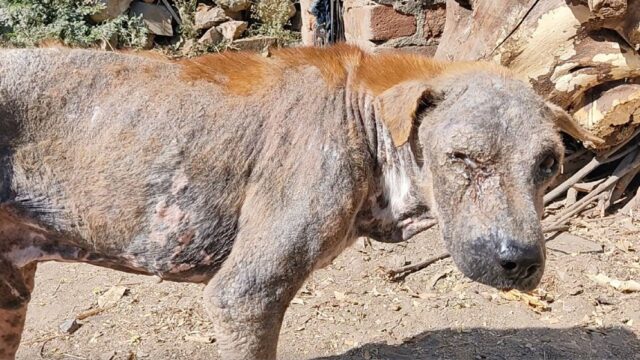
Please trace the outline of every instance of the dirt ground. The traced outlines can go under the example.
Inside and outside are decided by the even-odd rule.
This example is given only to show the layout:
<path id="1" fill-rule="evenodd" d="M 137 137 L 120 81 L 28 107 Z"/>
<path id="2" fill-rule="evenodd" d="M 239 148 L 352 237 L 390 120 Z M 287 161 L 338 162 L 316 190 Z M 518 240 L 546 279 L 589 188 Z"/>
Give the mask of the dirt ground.
<path id="1" fill-rule="evenodd" d="M 593 277 L 601 273 L 611 279 L 640 281 L 640 224 L 622 216 L 595 220 L 577 220 L 570 231 L 583 239 L 564 236 L 549 243 L 547 270 L 537 295 L 529 303 L 517 298 L 518 294 L 505 294 L 463 278 L 450 259 L 442 260 L 398 283 L 387 281 L 382 270 L 420 261 L 444 251 L 436 230 L 430 230 L 404 244 L 367 244 L 361 239 L 326 268 L 315 273 L 300 291 L 287 312 L 280 340 L 279 359 L 329 359 L 333 360 L 386 359 L 640 359 L 640 292 L 624 292 L 615 288 L 626 285 Z M 86 265 L 47 263 L 39 266 L 36 287 L 18 359 L 217 359 L 215 339 L 211 335 L 211 326 L 200 302 L 202 285 L 158 283 L 153 278 L 126 274 Z M 80 321 L 82 325 L 73 335 L 62 335 L 57 328 L 63 322 L 98 307 L 98 299 L 115 286 L 125 286 L 128 290 L 122 298 L 115 297 L 115 306 Z"/>

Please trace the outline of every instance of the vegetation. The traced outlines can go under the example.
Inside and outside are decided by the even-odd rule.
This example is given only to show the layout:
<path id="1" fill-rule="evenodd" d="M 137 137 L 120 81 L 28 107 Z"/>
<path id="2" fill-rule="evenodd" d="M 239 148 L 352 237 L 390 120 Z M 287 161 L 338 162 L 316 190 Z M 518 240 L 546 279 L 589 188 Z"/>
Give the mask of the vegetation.
<path id="1" fill-rule="evenodd" d="M 92 47 L 101 44 L 116 47 L 143 48 L 148 44 L 148 31 L 141 18 L 124 14 L 114 19 L 95 24 L 90 17 L 103 9 L 104 5 L 100 1 L 92 0 L 0 0 L 0 45 L 22 46 L 36 46 L 46 41 L 54 41 L 76 47 Z M 276 37 L 281 44 L 285 45 L 299 40 L 299 34 L 288 29 L 291 12 L 295 10 L 290 0 L 256 0 L 250 11 L 251 23 L 249 34 Z M 173 0 L 172 2 L 181 19 L 181 24 L 176 30 L 178 36 L 170 41 L 159 42 L 165 50 L 171 53 L 191 56 L 209 52 L 221 51 L 233 46 L 227 41 L 209 46 L 197 43 L 202 31 L 198 31 L 195 26 L 195 14 L 199 0 Z"/>
<path id="2" fill-rule="evenodd" d="M 103 9 L 103 5 L 90 0 L 0 0 L 0 37 L 3 41 L 16 46 L 33 46 L 46 40 L 56 40 L 70 46 L 90 47 L 101 41 L 108 43 L 113 42 L 120 46 L 138 48 L 144 46 L 147 40 L 147 30 L 140 18 L 123 15 L 111 20 L 96 24 L 92 24 L 89 16 Z"/>
<path id="3" fill-rule="evenodd" d="M 252 34 L 257 35 L 270 36 L 275 37 L 284 44 L 292 43 L 299 40 L 299 33 L 286 29 L 290 18 L 293 5 L 290 0 L 260 0 L 252 6 L 252 18 L 258 21 L 252 28 Z"/>

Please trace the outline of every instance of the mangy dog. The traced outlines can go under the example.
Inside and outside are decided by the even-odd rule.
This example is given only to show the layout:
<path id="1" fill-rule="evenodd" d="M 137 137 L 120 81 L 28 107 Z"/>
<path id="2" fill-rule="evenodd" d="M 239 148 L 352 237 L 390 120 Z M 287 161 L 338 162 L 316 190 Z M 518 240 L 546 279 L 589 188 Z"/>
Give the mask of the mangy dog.
<path id="1" fill-rule="evenodd" d="M 532 289 L 539 281 L 544 270 L 545 250 L 540 222 L 543 189 L 556 174 L 564 153 L 558 129 L 584 140 L 598 141 L 573 123 L 567 114 L 547 103 L 502 68 L 484 63 L 444 63 L 409 54 L 369 55 L 356 48 L 343 45 L 325 49 L 306 48 L 282 50 L 267 58 L 243 53 L 212 55 L 177 62 L 106 52 L 60 49 L 0 50 L 0 359 L 13 359 L 18 348 L 37 263 L 50 260 L 87 263 L 130 272 L 155 275 L 169 280 L 207 283 L 204 296 L 223 359 L 274 359 L 283 314 L 294 294 L 313 270 L 326 265 L 360 235 L 391 243 L 406 240 L 438 220 L 444 240 L 458 267 L 471 279 L 500 288 Z"/>

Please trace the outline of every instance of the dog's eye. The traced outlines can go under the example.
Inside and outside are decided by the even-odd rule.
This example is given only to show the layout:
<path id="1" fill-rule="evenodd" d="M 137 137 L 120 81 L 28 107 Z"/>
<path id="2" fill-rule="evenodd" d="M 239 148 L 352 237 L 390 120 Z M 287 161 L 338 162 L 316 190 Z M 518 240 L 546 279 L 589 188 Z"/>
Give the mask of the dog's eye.
<path id="1" fill-rule="evenodd" d="M 540 172 L 542 176 L 546 178 L 551 176 L 555 174 L 558 169 L 558 162 L 557 157 L 553 154 L 548 154 L 542 160 L 539 165 Z"/>

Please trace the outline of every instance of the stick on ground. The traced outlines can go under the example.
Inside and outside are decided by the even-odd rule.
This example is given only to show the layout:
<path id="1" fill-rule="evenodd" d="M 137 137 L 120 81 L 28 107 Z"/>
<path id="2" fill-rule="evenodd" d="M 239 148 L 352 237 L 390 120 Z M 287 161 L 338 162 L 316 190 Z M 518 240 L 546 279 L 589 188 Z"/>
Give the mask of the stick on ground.
<path id="1" fill-rule="evenodd" d="M 395 282 L 401 281 L 407 276 L 411 274 L 419 271 L 427 267 L 436 262 L 450 257 L 450 254 L 444 253 L 437 256 L 428 259 L 419 263 L 413 265 L 409 265 L 398 269 L 391 269 L 387 271 L 387 275 L 390 281 Z"/>

